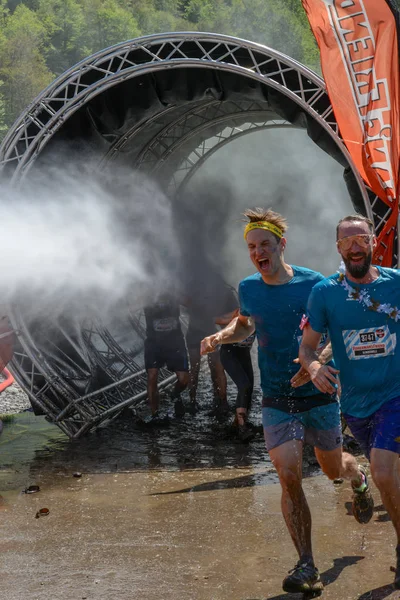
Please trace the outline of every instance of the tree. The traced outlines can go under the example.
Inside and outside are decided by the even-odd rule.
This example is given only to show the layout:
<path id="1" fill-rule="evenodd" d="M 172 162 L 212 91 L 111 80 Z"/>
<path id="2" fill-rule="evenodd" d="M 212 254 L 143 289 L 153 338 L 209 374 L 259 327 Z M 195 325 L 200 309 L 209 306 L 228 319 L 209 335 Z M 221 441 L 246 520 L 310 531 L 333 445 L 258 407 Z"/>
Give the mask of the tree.
<path id="1" fill-rule="evenodd" d="M 140 35 L 140 30 L 137 21 L 131 12 L 116 0 L 83 0 L 83 8 L 85 23 L 83 34 L 86 46 L 92 52 L 94 52 L 126 40 L 134 38 Z"/>
<path id="2" fill-rule="evenodd" d="M 195 24 L 197 29 L 201 31 L 209 31 L 223 33 L 228 33 L 229 25 L 231 17 L 232 7 L 223 0 L 188 0 L 190 1 L 185 3 L 185 9 L 184 13 L 186 18 L 187 19 Z"/>
<path id="3" fill-rule="evenodd" d="M 320 71 L 320 63 L 319 50 L 310 26 L 308 20 L 306 13 L 301 3 L 297 0 L 287 0 L 286 4 L 288 9 L 293 15 L 295 22 L 295 26 L 300 33 L 303 52 L 302 62 L 317 71 Z"/>
<path id="4" fill-rule="evenodd" d="M 120 0 L 123 5 L 128 9 L 137 21 L 141 35 L 148 35 L 162 32 L 192 30 L 196 27 L 185 18 L 181 0 L 153 0 L 149 3 L 142 0 Z"/>
<path id="5" fill-rule="evenodd" d="M 1 91 L 1 87 L 3 83 L 4 82 L 0 81 L 0 141 L 2 140 L 7 130 L 7 126 L 5 120 L 5 105 L 3 97 Z"/>
<path id="6" fill-rule="evenodd" d="M 228 33 L 267 45 L 288 55 L 302 62 L 306 62 L 305 57 L 305 50 L 309 51 L 312 48 L 316 47 L 304 10 L 300 6 L 300 10 L 291 10 L 280 0 L 233 0 L 229 20 L 226 26 L 230 28 Z"/>
<path id="7" fill-rule="evenodd" d="M 195 24 L 196 29 L 204 31 L 214 31 L 255 41 L 270 46 L 314 67 L 319 63 L 318 49 L 308 23 L 307 17 L 301 4 L 300 0 L 288 0 L 284 2 L 280 0 L 185 0 L 183 7 L 185 17 Z"/>
<path id="8" fill-rule="evenodd" d="M 74 64 L 87 55 L 84 38 L 85 28 L 85 20 L 83 10 L 81 4 L 78 0 L 39 0 L 37 15 L 46 28 L 48 32 L 50 43 L 47 55 L 47 64 L 51 71 L 57 74 L 64 72 L 67 68 Z"/>
<path id="9" fill-rule="evenodd" d="M 5 25 L 7 19 L 10 12 L 10 10 L 8 6 L 7 0 L 0 0 L 0 32 Z"/>
<path id="10" fill-rule="evenodd" d="M 3 93 L 6 104 L 5 117 L 6 123 L 11 124 L 15 118 L 34 98 L 37 94 L 51 82 L 54 77 L 46 66 L 44 54 L 47 38 L 47 32 L 35 13 L 21 3 L 13 14 L 9 15 L 2 30 L 0 40 L 0 77 L 4 83 Z"/>
<path id="11" fill-rule="evenodd" d="M 143 2 L 143 0 L 126 0 L 126 5 L 137 21 L 141 34 L 144 35 L 173 31 L 181 31 L 192 30 L 195 28 L 194 24 L 185 19 L 180 0 L 155 0 L 152 2 Z"/>

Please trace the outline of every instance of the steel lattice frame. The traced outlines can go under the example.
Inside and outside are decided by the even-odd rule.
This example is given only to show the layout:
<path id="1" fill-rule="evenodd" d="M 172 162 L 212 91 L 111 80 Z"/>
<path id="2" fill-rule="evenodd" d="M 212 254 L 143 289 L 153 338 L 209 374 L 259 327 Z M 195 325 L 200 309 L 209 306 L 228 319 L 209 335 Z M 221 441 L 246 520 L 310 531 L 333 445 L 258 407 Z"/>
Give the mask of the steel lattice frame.
<path id="1" fill-rule="evenodd" d="M 53 82 L 27 109 L 10 130 L 0 148 L 0 170 L 15 186 L 24 179 L 46 145 L 60 128 L 76 111 L 98 95 L 126 80 L 165 70 L 188 68 L 217 70 L 256 81 L 279 92 L 293 101 L 328 133 L 346 158 L 358 183 L 364 202 L 366 213 L 373 217 L 378 231 L 387 220 L 386 209 L 378 198 L 371 206 L 365 188 L 339 135 L 338 128 L 323 80 L 307 68 L 278 52 L 264 46 L 222 35 L 190 32 L 154 35 L 123 43 L 99 52 L 79 63 Z M 83 326 L 78 342 L 70 340 L 89 372 L 98 364 L 114 381 L 101 389 L 81 396 L 74 387 L 74 367 L 70 380 L 57 370 L 33 338 L 21 315 L 15 312 L 11 317 L 18 334 L 19 345 L 11 367 L 17 379 L 27 392 L 33 404 L 39 407 L 71 437 L 76 437 L 114 416 L 125 406 L 139 402 L 145 395 L 145 376 L 139 364 L 120 347 L 107 330 L 97 323 Z M 141 148 L 133 167 L 160 174 L 172 193 L 187 180 L 205 159 L 231 139 L 257 128 L 289 126 L 262 102 L 208 101 L 193 102 L 179 111 L 173 106 L 165 108 L 156 115 L 136 125 L 122 136 L 108 134 L 110 149 L 102 161 L 112 161 L 150 124 L 160 122 L 159 132 Z M 169 385 L 173 378 L 165 371 L 162 385 Z M 112 366 L 117 362 L 120 368 L 117 373 Z M 68 332 L 60 332 L 67 339 Z"/>

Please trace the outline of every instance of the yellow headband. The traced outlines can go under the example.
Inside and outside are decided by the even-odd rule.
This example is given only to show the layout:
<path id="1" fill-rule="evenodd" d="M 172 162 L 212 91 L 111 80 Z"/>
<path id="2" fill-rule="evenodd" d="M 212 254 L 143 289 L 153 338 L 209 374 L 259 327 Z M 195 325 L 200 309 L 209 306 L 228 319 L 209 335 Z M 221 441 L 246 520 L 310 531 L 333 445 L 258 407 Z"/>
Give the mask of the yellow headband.
<path id="1" fill-rule="evenodd" d="M 267 221 L 260 221 L 256 222 L 251 222 L 246 225 L 244 232 L 244 238 L 246 241 L 246 237 L 249 232 L 255 229 L 263 229 L 271 232 L 280 238 L 282 238 L 284 233 L 280 228 Z"/>

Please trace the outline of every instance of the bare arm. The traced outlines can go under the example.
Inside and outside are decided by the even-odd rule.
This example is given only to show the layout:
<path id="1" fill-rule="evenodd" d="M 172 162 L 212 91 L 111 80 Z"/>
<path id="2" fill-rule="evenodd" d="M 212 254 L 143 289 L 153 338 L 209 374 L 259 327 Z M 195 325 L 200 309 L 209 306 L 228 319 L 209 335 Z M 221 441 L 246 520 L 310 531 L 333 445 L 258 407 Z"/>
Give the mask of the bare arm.
<path id="1" fill-rule="evenodd" d="M 332 354 L 328 344 L 319 355 L 317 348 L 321 338 L 321 333 L 314 331 L 309 324 L 304 329 L 299 353 L 299 357 L 302 367 L 308 371 L 311 380 L 317 388 L 323 393 L 333 394 L 336 390 L 334 386 L 338 384 L 338 380 L 335 376 L 339 373 L 338 369 L 322 364 Z"/>
<path id="2" fill-rule="evenodd" d="M 234 317 L 238 316 L 239 313 L 239 309 L 236 309 L 236 310 L 226 313 L 215 318 L 215 323 L 218 325 L 222 326 L 226 326 L 230 324 Z"/>
<path id="3" fill-rule="evenodd" d="M 324 365 L 332 360 L 333 356 L 332 350 L 332 346 L 330 340 L 328 340 L 322 349 L 317 350 L 318 358 L 319 362 Z"/>
<path id="4" fill-rule="evenodd" d="M 201 354 L 206 354 L 214 351 L 217 345 L 241 342 L 253 333 L 255 329 L 254 323 L 252 319 L 239 314 L 238 316 L 233 318 L 231 322 L 223 329 L 210 336 L 203 339 L 201 343 Z"/>
<path id="5" fill-rule="evenodd" d="M 298 372 L 292 377 L 290 381 L 292 387 L 296 388 L 301 386 L 307 383 L 311 380 L 309 372 L 302 366 L 301 366 Z M 317 350 L 318 359 L 321 364 L 325 364 L 332 359 L 332 347 L 330 341 L 328 340 L 323 347 Z M 301 364 L 299 358 L 296 358 L 293 362 L 297 364 Z"/>

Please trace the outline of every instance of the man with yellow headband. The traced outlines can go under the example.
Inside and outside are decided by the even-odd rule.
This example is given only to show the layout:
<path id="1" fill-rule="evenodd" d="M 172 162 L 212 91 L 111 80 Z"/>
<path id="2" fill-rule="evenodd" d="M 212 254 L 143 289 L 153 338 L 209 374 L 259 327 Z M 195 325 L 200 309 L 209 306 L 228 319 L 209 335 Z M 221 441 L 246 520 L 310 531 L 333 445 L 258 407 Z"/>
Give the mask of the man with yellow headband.
<path id="1" fill-rule="evenodd" d="M 300 559 L 283 582 L 285 592 L 317 592 L 323 588 L 313 557 L 311 538 L 311 515 L 302 487 L 302 451 L 304 442 L 311 444 L 323 471 L 331 479 L 341 477 L 351 480 L 354 487 L 362 486 L 364 479 L 353 456 L 342 452 L 342 441 L 339 406 L 334 385 L 328 385 L 322 393 L 312 384 L 302 368 L 299 372 L 295 362 L 298 356 L 301 333 L 300 325 L 302 317 L 306 312 L 308 298 L 313 286 L 324 279 L 323 275 L 305 268 L 287 264 L 284 260 L 286 221 L 281 215 L 271 210 L 255 209 L 243 213 L 248 220 L 244 235 L 250 257 L 258 273 L 243 280 L 239 286 L 240 313 L 226 328 L 204 339 L 200 347 L 203 354 L 213 351 L 217 345 L 239 342 L 255 331 L 258 342 L 258 355 L 263 395 L 263 423 L 266 446 L 279 477 L 282 489 L 282 513 Z M 325 364 L 330 360 L 331 354 L 329 344 L 319 350 L 319 360 Z M 355 515 L 358 520 L 365 518 L 355 507 Z M 373 514 L 370 509 L 367 519 Z"/>

